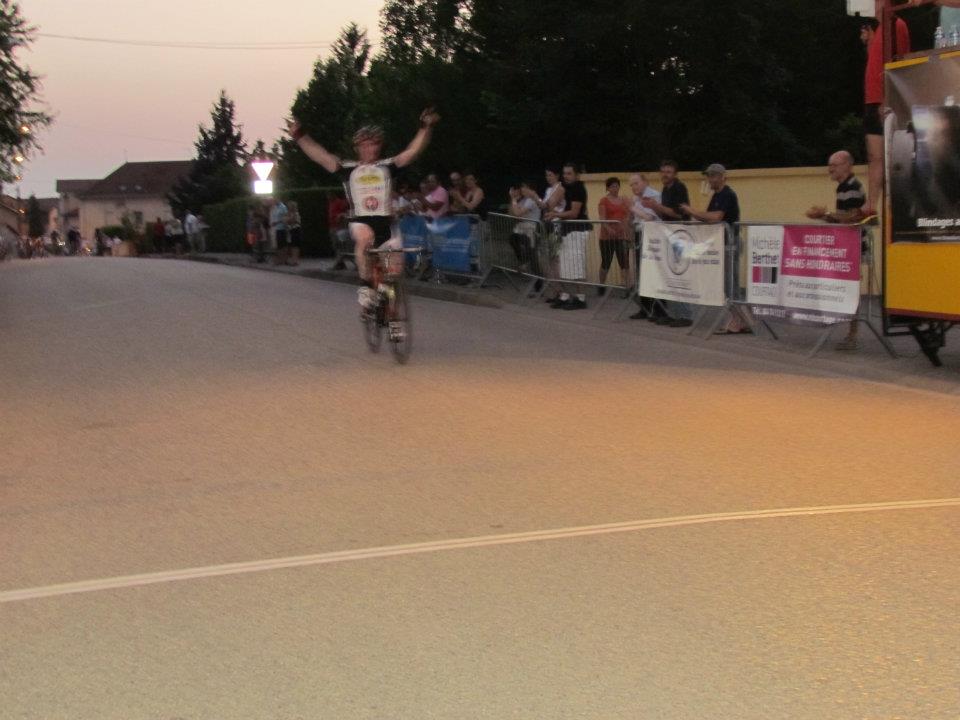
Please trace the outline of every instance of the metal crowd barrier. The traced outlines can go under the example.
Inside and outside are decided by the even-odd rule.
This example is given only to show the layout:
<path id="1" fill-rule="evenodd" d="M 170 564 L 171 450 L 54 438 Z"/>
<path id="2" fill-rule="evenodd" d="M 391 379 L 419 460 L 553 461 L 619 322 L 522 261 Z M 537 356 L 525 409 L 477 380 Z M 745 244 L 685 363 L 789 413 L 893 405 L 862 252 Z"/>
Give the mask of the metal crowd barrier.
<path id="1" fill-rule="evenodd" d="M 484 250 L 485 267 L 527 280 L 523 297 L 537 297 L 550 286 L 575 290 L 588 287 L 612 291 L 618 290 L 629 296 L 634 283 L 636 264 L 636 248 L 632 232 L 616 220 L 565 220 L 549 222 L 534 221 L 498 213 L 490 213 L 488 217 L 489 231 Z M 605 226 L 615 229 L 606 233 L 601 229 Z M 605 293 L 600 307 L 609 295 Z M 539 291 L 533 291 L 539 282 Z M 623 226 L 623 232 L 616 232 Z"/>
<path id="2" fill-rule="evenodd" d="M 484 285 L 495 271 L 499 271 L 518 289 L 513 278 L 523 278 L 526 282 L 522 296 L 529 294 L 538 280 L 542 283 L 545 276 L 544 268 L 548 267 L 548 257 L 545 240 L 547 236 L 546 228 L 542 221 L 526 219 L 500 213 L 489 213 L 487 217 L 487 226 L 488 230 L 485 243 L 481 246 L 481 264 L 486 270 Z"/>
<path id="3" fill-rule="evenodd" d="M 848 319 L 825 324 L 824 329 L 807 356 L 812 357 L 823 347 L 837 326 L 851 323 L 863 323 L 874 335 L 891 357 L 897 358 L 896 352 L 874 322 L 873 312 L 874 300 L 879 298 L 882 291 L 877 264 L 876 242 L 871 226 L 860 225 L 861 254 L 860 259 L 860 296 L 856 314 Z M 780 338 L 771 323 L 777 319 L 774 314 L 754 317 L 747 295 L 747 274 L 749 270 L 749 250 L 746 246 L 744 228 L 765 226 L 802 227 L 852 227 L 848 224 L 814 223 L 791 222 L 746 222 L 736 224 L 734 247 L 736 251 L 737 274 L 729 295 L 731 307 L 745 318 L 753 329 L 764 328 L 775 341 Z M 882 311 L 878 306 L 876 319 L 882 323 Z M 780 307 L 772 304 L 772 308 Z"/>

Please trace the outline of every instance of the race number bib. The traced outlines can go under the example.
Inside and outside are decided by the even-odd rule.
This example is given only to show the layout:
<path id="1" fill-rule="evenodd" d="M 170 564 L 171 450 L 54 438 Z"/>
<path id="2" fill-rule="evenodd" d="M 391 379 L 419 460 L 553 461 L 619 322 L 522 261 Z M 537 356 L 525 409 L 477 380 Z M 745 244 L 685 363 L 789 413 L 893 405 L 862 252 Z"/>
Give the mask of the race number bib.
<path id="1" fill-rule="evenodd" d="M 354 203 L 355 213 L 359 216 L 386 215 L 390 214 L 390 203 L 391 181 L 389 170 L 384 165 L 359 165 L 352 172 L 350 176 L 350 193 Z"/>

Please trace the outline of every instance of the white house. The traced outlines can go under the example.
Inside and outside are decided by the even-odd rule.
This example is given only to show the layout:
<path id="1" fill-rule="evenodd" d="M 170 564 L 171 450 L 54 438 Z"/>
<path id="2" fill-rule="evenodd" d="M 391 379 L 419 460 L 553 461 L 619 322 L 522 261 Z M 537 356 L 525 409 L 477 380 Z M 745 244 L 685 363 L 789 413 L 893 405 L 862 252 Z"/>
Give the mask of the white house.
<path id="1" fill-rule="evenodd" d="M 166 197 L 177 181 L 189 174 L 193 161 L 127 162 L 102 180 L 57 180 L 57 191 L 60 197 L 59 213 L 64 231 L 71 226 L 77 226 L 83 238 L 92 238 L 96 228 L 120 224 L 126 216 L 138 231 L 143 231 L 147 223 L 154 222 L 158 217 L 166 221 L 173 214 Z"/>

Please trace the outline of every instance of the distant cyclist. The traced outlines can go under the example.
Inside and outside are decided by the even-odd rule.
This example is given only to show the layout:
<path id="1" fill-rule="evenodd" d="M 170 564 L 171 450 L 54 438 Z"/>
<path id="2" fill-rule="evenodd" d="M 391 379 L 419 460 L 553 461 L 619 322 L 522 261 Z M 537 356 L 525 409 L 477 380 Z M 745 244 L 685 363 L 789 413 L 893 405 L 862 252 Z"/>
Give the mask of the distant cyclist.
<path id="1" fill-rule="evenodd" d="M 392 239 L 393 217 L 392 179 L 398 169 L 411 164 L 423 151 L 429 143 L 433 126 L 441 119 L 431 107 L 420 113 L 420 128 L 406 149 L 392 158 L 380 159 L 384 137 L 383 130 L 377 126 L 364 126 L 355 133 L 353 141 L 358 161 L 342 161 L 305 133 L 296 118 L 289 123 L 289 132 L 305 154 L 329 172 L 341 178 L 352 210 L 348 229 L 355 244 L 355 259 L 360 277 L 367 284 L 359 292 L 360 304 L 371 308 L 376 302 L 375 288 L 371 288 L 371 274 L 365 251 L 372 246 L 378 248 Z M 392 245 L 399 249 L 403 246 L 397 241 Z"/>

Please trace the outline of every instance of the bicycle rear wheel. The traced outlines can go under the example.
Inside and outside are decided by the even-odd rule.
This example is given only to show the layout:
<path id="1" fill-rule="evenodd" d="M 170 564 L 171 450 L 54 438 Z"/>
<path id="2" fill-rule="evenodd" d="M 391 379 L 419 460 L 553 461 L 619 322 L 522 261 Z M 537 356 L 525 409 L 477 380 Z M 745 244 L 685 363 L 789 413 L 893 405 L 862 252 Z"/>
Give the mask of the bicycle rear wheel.
<path id="1" fill-rule="evenodd" d="M 409 358 L 412 346 L 412 335 L 410 319 L 409 306 L 406 293 L 402 284 L 398 283 L 394 287 L 394 297 L 390 303 L 387 314 L 389 338 L 391 345 L 391 350 L 396 361 L 401 364 L 406 363 Z"/>
<path id="2" fill-rule="evenodd" d="M 375 353 L 379 352 L 382 341 L 382 335 L 384 307 L 381 303 L 374 309 L 364 309 L 362 316 L 362 323 L 364 327 L 364 335 L 369 350 Z"/>

